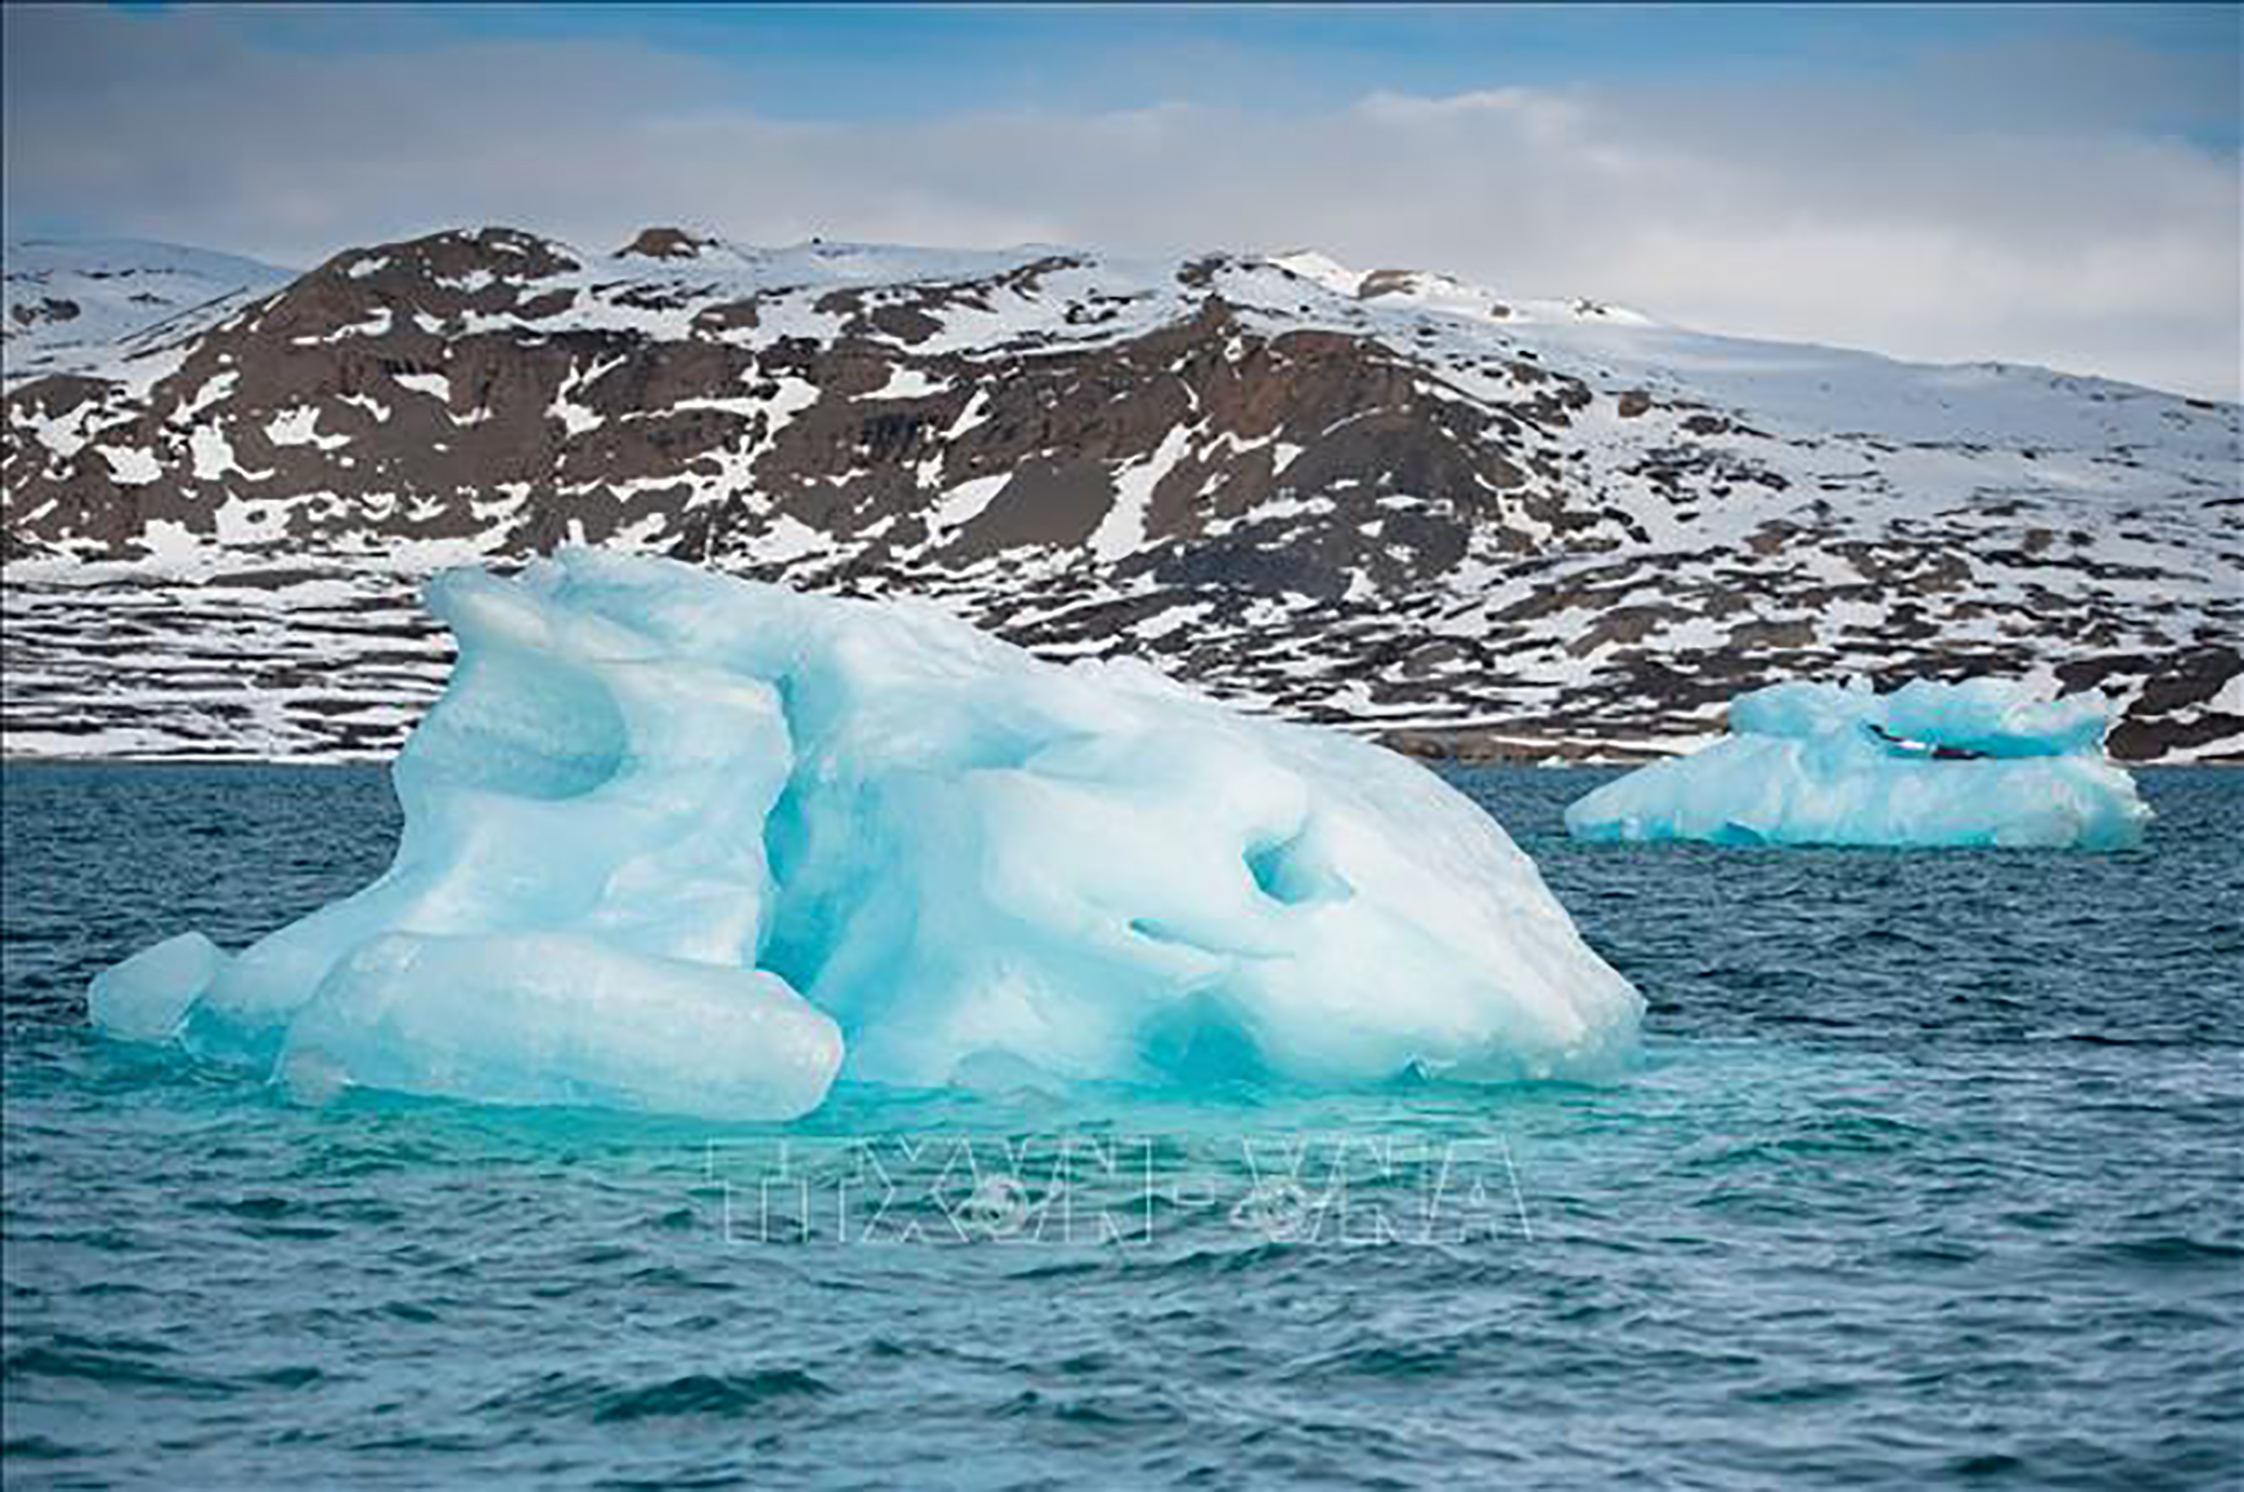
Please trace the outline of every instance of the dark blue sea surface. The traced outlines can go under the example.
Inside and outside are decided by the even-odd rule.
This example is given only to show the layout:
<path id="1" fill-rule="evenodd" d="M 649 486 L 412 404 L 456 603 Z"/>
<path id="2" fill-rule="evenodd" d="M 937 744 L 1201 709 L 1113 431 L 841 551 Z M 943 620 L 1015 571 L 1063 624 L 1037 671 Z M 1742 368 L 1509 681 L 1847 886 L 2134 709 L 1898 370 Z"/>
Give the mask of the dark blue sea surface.
<path id="1" fill-rule="evenodd" d="M 4 1384 L 6 1485 L 248 1487 L 2015 1486 L 2236 1487 L 2244 1473 L 2244 1077 L 2235 1016 L 2244 963 L 2244 773 L 2145 772 L 2158 820 L 2141 852 L 1737 850 L 1572 845 L 1559 813 L 1607 772 L 1455 772 L 1533 855 L 1588 937 L 1650 1000 L 1643 1064 L 1612 1087 L 1397 1084 L 1347 1093 L 902 1093 L 850 1087 L 798 1125 L 736 1129 L 350 1095 L 320 1108 L 170 1052 L 103 1041 L 84 1026 L 83 983 L 106 963 L 189 926 L 237 946 L 378 873 L 398 824 L 377 769 L 16 766 L 5 768 Z"/>

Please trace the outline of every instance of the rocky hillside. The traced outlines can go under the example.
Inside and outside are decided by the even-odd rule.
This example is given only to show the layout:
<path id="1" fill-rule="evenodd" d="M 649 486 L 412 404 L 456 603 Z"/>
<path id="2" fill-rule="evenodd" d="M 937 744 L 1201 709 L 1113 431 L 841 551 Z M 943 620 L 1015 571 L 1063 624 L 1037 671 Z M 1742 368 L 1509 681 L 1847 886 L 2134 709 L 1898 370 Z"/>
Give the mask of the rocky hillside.
<path id="1" fill-rule="evenodd" d="M 961 254 L 822 242 L 770 251 L 661 228 L 608 255 L 490 228 L 350 251 L 278 287 L 244 283 L 177 316 L 62 337 L 56 249 L 26 278 L 8 249 L 4 478 L 6 741 L 11 754 L 328 755 L 386 752 L 441 684 L 447 654 L 413 601 L 419 578 L 443 563 L 516 561 L 573 540 L 658 552 L 825 591 L 924 596 L 1052 657 L 1129 652 L 1250 705 L 1380 732 L 1409 749 L 1529 756 L 1619 756 L 1688 746 L 1714 730 L 1732 693 L 1780 677 L 2004 674 L 2109 690 L 2127 705 L 2113 748 L 2136 759 L 2244 758 L 2244 561 L 2238 408 L 2026 367 L 1915 367 L 1860 353 L 1704 336 L 1589 301 L 1526 301 L 1417 271 L 1350 272 L 1318 256 L 1218 254 L 1151 264 L 1057 248 Z"/>

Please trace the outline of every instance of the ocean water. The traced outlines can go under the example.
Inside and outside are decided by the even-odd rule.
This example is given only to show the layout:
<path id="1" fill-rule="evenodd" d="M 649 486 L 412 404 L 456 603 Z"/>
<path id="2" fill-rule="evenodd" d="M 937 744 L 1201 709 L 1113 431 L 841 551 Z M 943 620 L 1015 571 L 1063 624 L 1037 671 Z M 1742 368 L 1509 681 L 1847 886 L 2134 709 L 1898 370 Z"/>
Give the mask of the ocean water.
<path id="1" fill-rule="evenodd" d="M 2244 962 L 2244 773 L 2143 773 L 2158 819 L 2145 850 L 2118 855 L 1586 847 L 1563 838 L 1561 810 L 1607 772 L 1456 772 L 1529 850 L 1588 935 L 1650 998 L 1644 1063 L 1615 1086 L 1478 1089 L 1418 1081 L 1353 1092 L 911 1094 L 853 1088 L 797 1126 L 727 1128 L 351 1096 L 315 1109 L 238 1076 L 90 1035 L 81 990 L 103 964 L 189 925 L 236 945 L 364 881 L 386 863 L 397 815 L 376 769 L 7 766 L 4 775 L 4 1461 L 7 1486 L 365 1487 L 1930 1486 L 2236 1487 L 2244 1476 L 2244 1077 L 2235 1016 Z"/>

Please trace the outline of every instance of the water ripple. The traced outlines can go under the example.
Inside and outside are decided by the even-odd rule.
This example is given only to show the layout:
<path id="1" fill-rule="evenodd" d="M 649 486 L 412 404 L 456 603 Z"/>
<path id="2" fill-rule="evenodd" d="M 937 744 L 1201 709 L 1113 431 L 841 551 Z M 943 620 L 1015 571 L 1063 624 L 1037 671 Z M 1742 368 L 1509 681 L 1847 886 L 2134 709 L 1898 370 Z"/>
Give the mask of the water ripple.
<path id="1" fill-rule="evenodd" d="M 1344 1093 L 989 1095 L 848 1087 L 805 1123 L 780 1132 L 359 1097 L 320 1111 L 173 1054 L 99 1042 L 83 1028 L 82 982 L 107 961 L 191 922 L 237 944 L 370 877 L 385 861 L 397 816 L 377 772 L 11 767 L 6 780 L 0 1165 L 6 1478 L 15 1485 L 274 1487 L 1888 1486 L 2236 1486 L 2244 1437 L 2244 1072 L 2234 1011 L 2244 859 L 2244 774 L 2146 773 L 2159 820 L 2145 852 L 2115 856 L 1579 847 L 1562 837 L 1559 812 L 1602 773 L 1487 771 L 1458 779 L 1511 826 L 1595 945 L 1642 985 L 1653 1007 L 1642 1067 L 1618 1086 L 1485 1088 L 1417 1080 Z M 921 1232 L 837 1235 L 838 1214 L 763 1236 L 748 1228 L 755 1145 L 962 1136 L 1004 1143 L 1057 1134 L 1162 1140 L 1148 1196 L 1087 1192 L 1082 1231 L 949 1230 L 931 1192 L 902 1198 L 886 1220 Z M 1473 1206 L 1440 1214 L 1414 1172 L 1313 1163 L 1274 1179 L 1253 1145 L 1339 1135 L 1465 1158 Z"/>

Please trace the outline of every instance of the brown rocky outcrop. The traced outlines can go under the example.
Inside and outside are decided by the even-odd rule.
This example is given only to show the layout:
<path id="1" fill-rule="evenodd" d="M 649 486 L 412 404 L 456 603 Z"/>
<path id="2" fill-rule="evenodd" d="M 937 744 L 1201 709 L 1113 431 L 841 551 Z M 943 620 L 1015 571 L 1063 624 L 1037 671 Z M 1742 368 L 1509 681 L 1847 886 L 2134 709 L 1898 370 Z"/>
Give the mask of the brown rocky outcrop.
<path id="1" fill-rule="evenodd" d="M 1081 253 L 1027 252 L 867 270 L 862 245 L 735 253 L 678 228 L 649 228 L 605 258 L 509 229 L 485 227 L 350 251 L 174 343 L 145 338 L 101 368 L 12 383 L 0 439 L 0 550 L 9 562 L 138 564 L 191 547 L 218 575 L 399 574 L 362 585 L 392 649 L 437 645 L 409 605 L 413 574 L 448 557 L 516 562 L 568 541 L 610 542 L 852 594 L 920 593 L 1061 657 L 1129 652 L 1259 707 L 1383 728 L 1400 741 L 1503 740 L 1503 750 L 1642 752 L 1711 728 L 1730 695 L 1774 678 L 1847 672 L 2022 672 L 2041 666 L 2120 694 L 2129 712 L 2113 746 L 2127 755 L 2221 754 L 2244 729 L 2220 704 L 2238 663 L 2237 543 L 2217 518 L 2218 444 L 2072 451 L 2065 472 L 2100 471 L 2119 490 L 2108 553 L 2071 474 L 2045 490 L 2017 478 L 2026 455 L 1979 434 L 1929 446 L 1804 428 L 1532 339 L 1513 319 L 1414 310 L 1424 276 L 1379 270 L 1341 296 L 1249 255 L 1201 255 L 1147 278 Z M 44 578 L 19 587 L 10 665 L 64 678 L 94 664 Z M 388 740 L 398 721 L 317 696 L 292 743 Z M 57 689 L 8 708 L 53 733 L 90 717 L 90 696 Z M 2234 408 L 2158 404 L 2153 429 L 2234 432 Z M 146 585 L 199 618 L 209 597 L 155 564 Z M 283 607 L 295 581 L 210 583 Z M 1948 488 L 1916 490 L 1934 461 Z"/>

